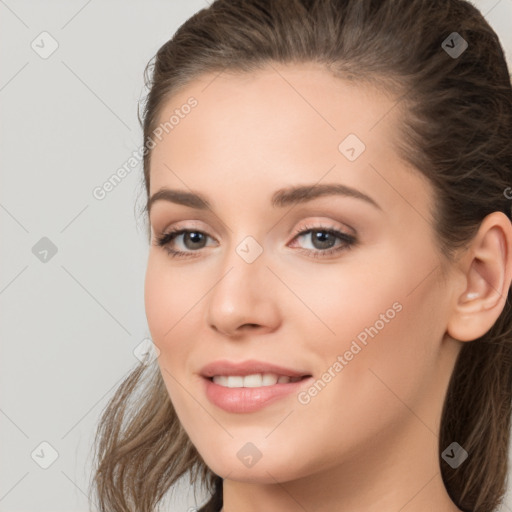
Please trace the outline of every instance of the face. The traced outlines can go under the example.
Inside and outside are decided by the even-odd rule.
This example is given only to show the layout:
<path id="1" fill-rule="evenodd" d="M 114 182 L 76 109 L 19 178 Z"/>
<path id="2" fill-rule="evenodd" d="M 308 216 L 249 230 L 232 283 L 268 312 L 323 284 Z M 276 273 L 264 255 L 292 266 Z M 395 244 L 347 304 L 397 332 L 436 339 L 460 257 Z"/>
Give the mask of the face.
<path id="1" fill-rule="evenodd" d="M 152 338 L 161 353 L 157 361 L 178 418 L 207 465 L 218 475 L 241 480 L 267 482 L 300 478 L 361 456 L 367 449 L 376 453 L 397 432 L 423 427 L 414 415 L 433 420 L 440 410 L 444 388 L 450 373 L 443 361 L 447 303 L 446 281 L 440 278 L 441 259 L 431 221 L 433 193 L 428 181 L 398 158 L 391 143 L 399 122 L 395 100 L 376 90 L 343 82 L 315 64 L 276 66 L 250 74 L 204 75 L 173 96 L 162 111 L 160 122 L 179 116 L 153 149 L 150 176 L 150 220 L 152 237 L 145 284 L 146 313 Z M 302 381 L 262 386 L 273 381 L 245 380 L 257 387 L 240 389 L 242 379 L 228 379 L 232 389 L 204 378 L 204 366 L 217 361 L 237 363 L 257 361 L 296 371 Z M 218 375 L 273 373 L 250 365 L 241 371 L 213 369 Z M 198 194 L 208 203 L 187 203 L 166 189 Z M 305 193 L 291 193 L 295 187 L 305 187 Z"/>

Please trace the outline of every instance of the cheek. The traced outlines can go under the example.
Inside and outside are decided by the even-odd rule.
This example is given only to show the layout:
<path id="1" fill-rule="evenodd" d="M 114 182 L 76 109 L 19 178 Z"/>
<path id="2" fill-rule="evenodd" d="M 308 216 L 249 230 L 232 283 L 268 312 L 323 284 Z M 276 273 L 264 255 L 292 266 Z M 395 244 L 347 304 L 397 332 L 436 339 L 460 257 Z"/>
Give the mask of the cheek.
<path id="1" fill-rule="evenodd" d="M 194 312 L 193 306 L 197 299 L 190 286 L 185 286 L 180 280 L 180 271 L 170 272 L 168 262 L 159 254 L 150 254 L 147 267 L 145 279 L 144 297 L 146 316 L 152 340 L 159 350 L 160 354 L 157 361 L 169 396 L 179 417 L 180 412 L 187 411 L 189 404 L 179 383 L 183 381 L 183 374 L 186 370 L 187 352 L 191 347 L 190 343 L 178 342 L 180 334 L 192 319 Z"/>
<path id="2" fill-rule="evenodd" d="M 433 346 L 443 334 L 443 292 L 437 281 L 435 270 L 437 266 L 436 254 L 421 240 L 412 240 L 406 243 L 400 238 L 393 243 L 377 246 L 348 260 L 339 275 L 331 271 L 329 287 L 316 288 L 315 299 L 320 315 L 334 332 L 329 343 L 331 350 L 329 356 L 347 353 L 350 362 L 358 360 L 358 365 L 367 369 L 372 364 L 381 364 L 398 369 L 401 365 L 406 366 L 409 357 L 411 365 L 434 356 Z"/>
<path id="3" fill-rule="evenodd" d="M 319 368 L 321 383 L 303 398 L 305 402 L 311 398 L 311 409 L 329 410 L 345 424 L 354 422 L 351 432 L 356 433 L 358 424 L 366 419 L 372 424 L 377 424 L 376 417 L 392 420 L 408 410 L 402 403 L 413 404 L 419 401 L 435 375 L 438 353 L 445 326 L 443 315 L 443 292 L 433 276 L 419 283 L 435 266 L 430 260 L 412 259 L 400 261 L 397 253 L 390 264 L 385 266 L 373 264 L 372 271 L 351 267 L 352 271 L 331 282 L 322 302 L 315 291 L 318 314 L 334 333 L 322 336 L 323 368 Z M 374 260 L 382 263 L 384 258 Z"/>
<path id="4" fill-rule="evenodd" d="M 336 375 L 315 398 L 317 402 L 314 407 L 330 409 L 335 417 L 340 418 L 350 434 L 357 437 L 358 425 L 367 424 L 376 436 L 380 430 L 410 415 L 409 409 L 404 404 L 414 407 L 424 399 L 425 393 L 435 377 L 437 355 L 443 332 L 441 296 L 438 288 L 431 284 L 418 288 L 412 293 L 406 288 L 388 282 L 389 286 L 384 286 L 373 293 L 362 297 L 362 302 L 347 303 L 345 313 L 335 325 L 335 330 L 341 334 L 335 343 L 330 343 L 330 353 L 325 362 L 325 370 L 339 363 L 331 372 Z"/>
<path id="5" fill-rule="evenodd" d="M 194 272 L 187 272 L 180 266 L 171 267 L 167 256 L 155 252 L 149 255 L 145 279 L 145 308 L 148 325 L 153 343 L 157 346 L 160 352 L 158 363 L 169 394 L 177 410 L 186 410 L 189 405 L 190 396 L 183 392 L 183 384 L 187 379 L 195 378 L 190 374 L 197 369 L 190 367 L 190 354 L 197 349 L 199 332 L 204 320 L 204 305 L 202 301 L 212 285 L 211 280 Z"/>
<path id="6" fill-rule="evenodd" d="M 152 339 L 163 354 L 172 341 L 176 333 L 182 326 L 182 322 L 186 322 L 188 317 L 194 314 L 193 306 L 198 300 L 193 283 L 185 283 L 183 275 L 179 270 L 170 271 L 168 263 L 164 261 L 166 256 L 158 254 L 150 254 L 145 279 L 144 300 L 147 320 Z"/>
<path id="7" fill-rule="evenodd" d="M 172 326 L 170 316 L 174 314 L 174 309 L 169 302 L 169 297 L 164 293 L 166 288 L 166 281 L 160 270 L 156 264 L 155 258 L 150 255 L 148 262 L 145 279 L 144 296 L 145 310 L 149 328 L 152 336 L 153 341 L 161 351 L 160 343 L 165 333 Z"/>

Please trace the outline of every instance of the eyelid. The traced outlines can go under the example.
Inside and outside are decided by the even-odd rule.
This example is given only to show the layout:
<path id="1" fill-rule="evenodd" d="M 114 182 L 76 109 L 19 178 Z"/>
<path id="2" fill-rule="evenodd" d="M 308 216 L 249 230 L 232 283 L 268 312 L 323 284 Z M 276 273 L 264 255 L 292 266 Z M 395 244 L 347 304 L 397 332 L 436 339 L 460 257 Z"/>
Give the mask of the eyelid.
<path id="1" fill-rule="evenodd" d="M 202 226 L 204 226 L 204 222 L 195 219 L 179 221 L 170 224 L 166 224 L 163 229 L 156 229 L 152 225 L 152 229 L 155 236 L 161 236 L 171 231 L 186 230 L 195 230 L 203 232 L 212 238 L 216 238 L 216 236 L 210 234 L 212 230 L 210 227 L 206 228 Z"/>
<path id="2" fill-rule="evenodd" d="M 357 237 L 357 231 L 346 224 L 336 223 L 341 225 L 337 225 L 331 220 L 322 220 L 316 219 L 312 220 L 308 219 L 305 224 L 299 224 L 299 227 L 292 232 L 292 237 L 305 231 L 324 229 L 325 230 L 331 230 L 340 231 L 349 236 Z"/>

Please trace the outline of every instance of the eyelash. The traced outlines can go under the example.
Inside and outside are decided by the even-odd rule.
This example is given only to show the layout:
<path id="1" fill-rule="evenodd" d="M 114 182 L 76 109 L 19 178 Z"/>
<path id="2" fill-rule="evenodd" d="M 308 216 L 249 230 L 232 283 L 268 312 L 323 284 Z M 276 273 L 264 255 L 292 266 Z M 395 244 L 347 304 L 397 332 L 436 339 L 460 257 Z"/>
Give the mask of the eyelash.
<path id="1" fill-rule="evenodd" d="M 300 253 L 305 253 L 315 258 L 323 258 L 341 251 L 351 249 L 357 242 L 356 237 L 340 231 L 334 227 L 314 226 L 304 226 L 301 230 L 294 233 L 293 241 L 300 236 L 307 235 L 314 231 L 330 234 L 342 240 L 343 244 L 324 250 L 298 249 Z M 175 228 L 171 228 L 171 230 L 156 238 L 156 245 L 165 249 L 171 257 L 182 258 L 195 257 L 194 253 L 200 252 L 198 251 L 178 251 L 170 248 L 169 244 L 179 235 L 189 233 L 199 233 L 208 237 L 210 236 L 202 231 L 195 229 Z"/>

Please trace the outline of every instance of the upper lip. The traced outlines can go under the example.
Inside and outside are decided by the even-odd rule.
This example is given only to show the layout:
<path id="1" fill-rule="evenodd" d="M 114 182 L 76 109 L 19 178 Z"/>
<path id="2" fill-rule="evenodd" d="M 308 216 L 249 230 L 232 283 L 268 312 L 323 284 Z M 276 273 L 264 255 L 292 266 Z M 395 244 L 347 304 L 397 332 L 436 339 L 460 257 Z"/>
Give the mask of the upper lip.
<path id="1" fill-rule="evenodd" d="M 299 377 L 311 375 L 306 371 L 296 370 L 263 361 L 252 360 L 248 360 L 237 363 L 226 360 L 218 360 L 205 365 L 200 372 L 203 377 L 210 378 L 214 376 L 243 376 L 260 373 L 272 373 L 280 376 Z"/>

